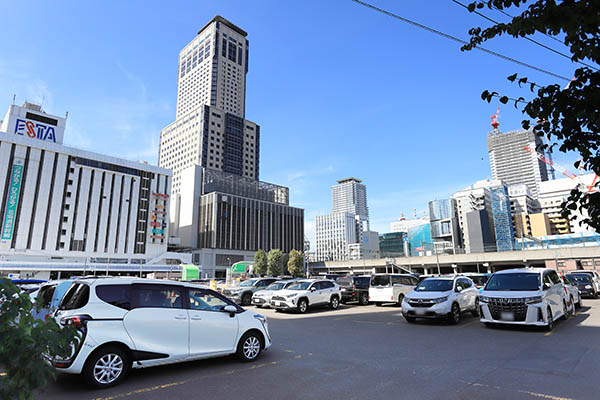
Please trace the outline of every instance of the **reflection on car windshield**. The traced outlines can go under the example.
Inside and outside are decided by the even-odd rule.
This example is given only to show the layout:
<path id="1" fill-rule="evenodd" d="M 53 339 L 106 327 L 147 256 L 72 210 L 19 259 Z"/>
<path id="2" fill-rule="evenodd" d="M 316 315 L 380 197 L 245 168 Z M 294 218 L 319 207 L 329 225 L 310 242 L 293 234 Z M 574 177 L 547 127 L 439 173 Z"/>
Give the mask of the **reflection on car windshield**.
<path id="1" fill-rule="evenodd" d="M 447 291 L 452 290 L 453 281 L 445 279 L 446 280 L 434 279 L 426 279 L 419 284 L 415 289 L 417 291 Z"/>
<path id="2" fill-rule="evenodd" d="M 250 280 L 249 280 L 242 282 L 239 286 L 243 287 L 247 287 L 255 285 L 253 284 L 258 280 L 252 279 Z"/>
<path id="3" fill-rule="evenodd" d="M 569 281 L 577 283 L 587 283 L 591 282 L 591 276 L 587 274 L 570 274 L 566 275 Z"/>
<path id="4" fill-rule="evenodd" d="M 467 275 L 467 277 L 471 279 L 477 286 L 484 286 L 488 280 L 489 278 L 489 276 L 481 275 L 476 275 L 470 276 L 472 275 Z"/>
<path id="5" fill-rule="evenodd" d="M 284 288 L 285 284 L 286 283 L 280 282 L 276 282 L 278 283 L 273 283 L 269 285 L 266 289 L 267 290 L 279 290 Z"/>
<path id="6" fill-rule="evenodd" d="M 291 285 L 286 289 L 290 290 L 304 290 L 308 289 L 312 282 L 298 282 Z"/>
<path id="7" fill-rule="evenodd" d="M 485 290 L 502 291 L 535 291 L 540 289 L 540 275 L 536 273 L 508 273 L 506 274 L 496 274 L 491 277 L 486 285 Z"/>

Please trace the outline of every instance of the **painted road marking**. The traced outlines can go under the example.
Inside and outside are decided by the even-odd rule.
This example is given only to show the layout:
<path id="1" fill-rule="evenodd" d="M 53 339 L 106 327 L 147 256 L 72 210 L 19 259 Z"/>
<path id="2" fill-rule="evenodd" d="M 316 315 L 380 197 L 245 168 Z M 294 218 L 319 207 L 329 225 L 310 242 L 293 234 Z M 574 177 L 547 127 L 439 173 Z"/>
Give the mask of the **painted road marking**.
<path id="1" fill-rule="evenodd" d="M 576 400 L 572 398 L 556 396 L 540 393 L 524 390 L 517 390 L 518 393 L 526 394 L 534 397 L 551 400 Z M 502 390 L 502 388 L 498 386 L 492 386 L 487 384 L 467 382 L 462 381 L 468 385 L 476 387 L 491 388 L 499 390 Z M 509 398 L 509 396 L 506 397 Z"/>

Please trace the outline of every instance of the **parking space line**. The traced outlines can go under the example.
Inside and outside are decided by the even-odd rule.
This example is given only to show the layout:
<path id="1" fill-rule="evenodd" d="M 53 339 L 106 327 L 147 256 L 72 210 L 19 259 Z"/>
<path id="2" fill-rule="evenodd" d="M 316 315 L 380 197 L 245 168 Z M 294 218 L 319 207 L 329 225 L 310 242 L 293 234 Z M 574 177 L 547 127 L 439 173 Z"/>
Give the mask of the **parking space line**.
<path id="1" fill-rule="evenodd" d="M 0 372 L 0 376 L 5 376 L 8 374 L 5 372 Z"/>
<path id="2" fill-rule="evenodd" d="M 568 397 L 563 397 L 534 392 L 525 390 L 521 390 L 517 389 L 516 391 L 519 393 L 526 394 L 535 397 L 550 400 L 576 400 Z M 487 388 L 492 388 L 498 390 L 502 390 L 502 388 L 498 386 L 494 386 L 480 383 L 471 382 L 467 382 L 463 381 L 469 386 Z M 507 396 L 508 399 L 511 396 Z"/>

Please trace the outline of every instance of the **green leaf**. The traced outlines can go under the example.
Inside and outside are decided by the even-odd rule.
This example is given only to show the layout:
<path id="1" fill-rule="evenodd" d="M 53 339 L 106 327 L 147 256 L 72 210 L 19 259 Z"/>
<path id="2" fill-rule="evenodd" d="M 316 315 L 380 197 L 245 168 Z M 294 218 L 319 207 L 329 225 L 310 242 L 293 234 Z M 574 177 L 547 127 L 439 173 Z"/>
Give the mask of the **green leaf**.
<path id="1" fill-rule="evenodd" d="M 514 82 L 517 77 L 517 73 L 514 74 L 507 77 L 507 78 L 510 82 Z"/>
<path id="2" fill-rule="evenodd" d="M 501 103 L 506 104 L 509 100 L 510 99 L 506 96 L 502 96 L 499 100 Z"/>

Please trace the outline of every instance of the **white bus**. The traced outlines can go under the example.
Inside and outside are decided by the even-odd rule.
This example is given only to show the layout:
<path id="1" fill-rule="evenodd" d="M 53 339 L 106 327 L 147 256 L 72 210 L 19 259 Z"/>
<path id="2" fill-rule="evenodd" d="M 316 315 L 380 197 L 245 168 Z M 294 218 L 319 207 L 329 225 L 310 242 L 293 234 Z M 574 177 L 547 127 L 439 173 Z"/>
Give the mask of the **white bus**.
<path id="1" fill-rule="evenodd" d="M 384 303 L 396 303 L 397 306 L 400 306 L 405 295 L 411 291 L 417 284 L 417 279 L 415 276 L 408 274 L 374 274 L 371 278 L 369 293 L 369 301 L 374 302 L 377 306 L 381 306 Z"/>

